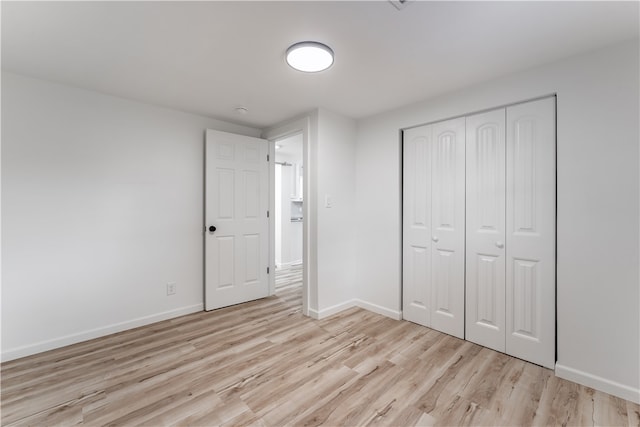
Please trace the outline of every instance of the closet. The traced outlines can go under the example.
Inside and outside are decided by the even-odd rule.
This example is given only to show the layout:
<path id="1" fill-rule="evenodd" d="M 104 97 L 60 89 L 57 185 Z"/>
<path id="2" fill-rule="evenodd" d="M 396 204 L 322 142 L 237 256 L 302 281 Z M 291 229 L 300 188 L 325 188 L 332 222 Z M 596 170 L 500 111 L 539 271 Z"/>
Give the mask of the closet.
<path id="1" fill-rule="evenodd" d="M 555 205 L 556 172 L 555 165 L 555 96 L 464 117 L 409 129 L 403 132 L 403 315 L 405 319 L 553 369 L 555 361 Z"/>

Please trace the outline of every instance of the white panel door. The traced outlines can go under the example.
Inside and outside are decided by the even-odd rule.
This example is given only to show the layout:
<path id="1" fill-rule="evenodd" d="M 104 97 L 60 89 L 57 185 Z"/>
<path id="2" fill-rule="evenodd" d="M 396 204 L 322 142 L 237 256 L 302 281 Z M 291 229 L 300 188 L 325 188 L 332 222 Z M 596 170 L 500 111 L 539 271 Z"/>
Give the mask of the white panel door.
<path id="1" fill-rule="evenodd" d="M 555 213 L 556 209 L 555 124 L 555 98 L 548 98 L 507 108 L 506 169 L 507 184 L 506 259 L 506 353 L 552 369 L 555 363 Z"/>
<path id="2" fill-rule="evenodd" d="M 268 263 L 268 169 L 267 154 L 268 144 L 266 140 L 211 130 L 206 131 L 205 206 L 205 309 L 210 310 L 268 296 L 269 288 L 267 271 Z"/>
<path id="3" fill-rule="evenodd" d="M 423 126 L 418 128 L 410 129 L 403 132 L 403 318 L 410 321 L 426 326 L 430 326 L 430 293 L 431 255 L 430 251 L 431 197 L 431 126 Z"/>
<path id="4" fill-rule="evenodd" d="M 466 122 L 466 260 L 466 339 L 501 352 L 505 352 L 505 261 L 506 255 L 505 240 L 505 198 L 506 194 L 505 179 L 505 108 L 467 117 Z"/>
<path id="5" fill-rule="evenodd" d="M 431 254 L 431 328 L 462 338 L 464 337 L 464 308 L 465 234 L 465 118 L 459 118 L 432 124 L 432 185 L 431 204 L 432 208 L 431 229 L 432 248 Z"/>

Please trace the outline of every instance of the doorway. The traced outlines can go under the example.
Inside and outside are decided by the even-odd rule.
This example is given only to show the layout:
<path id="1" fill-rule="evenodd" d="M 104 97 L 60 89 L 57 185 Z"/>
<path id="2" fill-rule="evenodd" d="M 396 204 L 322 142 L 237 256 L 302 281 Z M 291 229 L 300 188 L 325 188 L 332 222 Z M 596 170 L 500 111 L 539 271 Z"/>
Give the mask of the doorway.
<path id="1" fill-rule="evenodd" d="M 302 262 L 301 266 L 302 274 L 302 287 L 301 291 L 302 315 L 310 316 L 310 302 L 313 296 L 315 302 L 317 294 L 316 274 L 317 270 L 315 236 L 312 231 L 317 221 L 316 214 L 314 210 L 314 196 L 316 192 L 312 175 L 314 163 L 311 157 L 311 118 L 307 116 L 271 128 L 263 132 L 262 137 L 269 140 L 269 150 L 270 158 L 274 160 L 269 162 L 269 173 L 270 193 L 269 210 L 275 214 L 275 164 L 276 152 L 275 145 L 286 138 L 296 135 L 301 135 L 302 143 L 302 193 L 304 200 L 302 204 Z M 269 240 L 270 244 L 269 255 L 271 272 L 276 270 L 275 255 L 275 221 L 270 221 Z M 275 282 L 276 274 L 269 274 L 270 286 L 270 295 L 275 295 Z"/>
<path id="2" fill-rule="evenodd" d="M 296 301 L 302 306 L 303 249 L 304 201 L 304 173 L 303 150 L 303 133 L 297 133 L 275 141 L 275 178 L 274 182 L 275 212 L 274 218 L 275 236 L 275 295 L 292 302 Z"/>

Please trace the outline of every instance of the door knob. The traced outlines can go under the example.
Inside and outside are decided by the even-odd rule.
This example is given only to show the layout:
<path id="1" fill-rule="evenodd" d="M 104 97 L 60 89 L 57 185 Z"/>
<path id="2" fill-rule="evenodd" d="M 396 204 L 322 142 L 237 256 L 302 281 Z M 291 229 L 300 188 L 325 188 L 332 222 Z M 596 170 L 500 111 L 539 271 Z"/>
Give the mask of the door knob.
<path id="1" fill-rule="evenodd" d="M 501 248 L 505 247 L 504 246 L 504 243 L 500 241 L 498 241 L 495 243 L 496 247 Z"/>
<path id="2" fill-rule="evenodd" d="M 209 228 L 209 232 L 211 233 L 215 232 L 217 228 L 214 226 L 210 226 Z"/>
<path id="3" fill-rule="evenodd" d="M 432 239 L 432 241 L 437 243 L 439 240 L 439 238 L 435 236 L 433 236 Z"/>

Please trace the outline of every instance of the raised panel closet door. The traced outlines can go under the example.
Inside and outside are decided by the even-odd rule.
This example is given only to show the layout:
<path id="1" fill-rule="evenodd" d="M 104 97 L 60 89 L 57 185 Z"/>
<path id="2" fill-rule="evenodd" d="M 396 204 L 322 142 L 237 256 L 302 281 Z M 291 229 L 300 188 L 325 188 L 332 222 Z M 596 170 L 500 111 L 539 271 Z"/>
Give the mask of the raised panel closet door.
<path id="1" fill-rule="evenodd" d="M 507 108 L 507 139 L 506 143 L 507 161 L 507 232 L 506 320 L 507 324 L 506 353 L 552 369 L 555 363 L 555 217 L 556 182 L 555 153 L 556 148 L 555 133 L 555 97 L 522 104 Z"/>
<path id="2" fill-rule="evenodd" d="M 430 326 L 430 283 L 431 261 L 430 254 L 431 246 L 430 242 L 431 206 L 431 126 L 424 126 L 404 131 L 403 136 L 403 319 L 426 326 Z"/>
<path id="3" fill-rule="evenodd" d="M 501 352 L 505 352 L 505 194 L 505 108 L 467 117 L 466 122 L 466 270 L 466 339 Z"/>
<path id="4" fill-rule="evenodd" d="M 431 262 L 431 328 L 438 330 L 460 338 L 464 338 L 464 307 L 465 231 L 465 118 L 460 118 L 432 124 L 432 216 L 431 237 L 432 241 Z"/>

